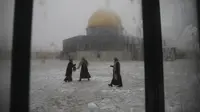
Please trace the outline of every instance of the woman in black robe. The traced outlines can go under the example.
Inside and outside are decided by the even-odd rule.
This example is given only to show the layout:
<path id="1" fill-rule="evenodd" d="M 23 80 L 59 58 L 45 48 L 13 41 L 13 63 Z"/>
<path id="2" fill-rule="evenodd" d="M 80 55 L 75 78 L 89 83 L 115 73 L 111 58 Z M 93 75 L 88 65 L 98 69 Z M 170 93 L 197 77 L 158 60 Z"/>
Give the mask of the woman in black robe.
<path id="1" fill-rule="evenodd" d="M 123 86 L 122 81 L 121 75 L 120 72 L 120 64 L 117 58 L 114 58 L 114 65 L 111 65 L 112 68 L 113 66 L 113 77 L 111 82 L 112 83 L 108 84 L 111 88 L 113 85 L 117 85 L 117 87 L 122 87 Z"/>
<path id="2" fill-rule="evenodd" d="M 79 69 L 81 66 L 81 69 L 79 81 L 83 80 L 81 79 L 86 79 L 90 80 L 91 77 L 89 72 L 88 71 L 88 61 L 83 57 L 79 64 L 80 65 L 76 68 Z"/>
<path id="3" fill-rule="evenodd" d="M 66 82 L 71 82 L 72 80 L 72 75 L 73 69 L 75 72 L 76 67 L 75 69 L 76 64 L 73 64 L 73 60 L 71 59 L 69 59 L 69 61 L 66 71 L 65 76 L 66 76 L 64 80 Z"/>

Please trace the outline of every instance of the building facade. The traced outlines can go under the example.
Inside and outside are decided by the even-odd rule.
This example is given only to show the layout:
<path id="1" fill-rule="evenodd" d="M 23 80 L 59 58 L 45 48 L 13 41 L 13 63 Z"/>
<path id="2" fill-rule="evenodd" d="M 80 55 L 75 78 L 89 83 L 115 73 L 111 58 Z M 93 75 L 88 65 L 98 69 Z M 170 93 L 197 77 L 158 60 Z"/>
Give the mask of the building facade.
<path id="1" fill-rule="evenodd" d="M 100 9 L 95 12 L 91 16 L 88 21 L 88 25 L 86 29 L 86 35 L 80 35 L 76 36 L 63 40 L 63 49 L 61 53 L 61 58 L 63 59 L 67 59 L 72 58 L 76 60 L 80 60 L 83 56 L 84 57 L 89 60 L 94 60 L 109 61 L 113 60 L 114 57 L 118 57 L 121 60 L 143 60 L 143 39 L 132 36 L 130 36 L 123 34 L 124 31 L 121 21 L 120 17 L 114 12 L 110 10 L 106 9 Z M 167 56 L 169 54 L 163 53 Z M 170 51 L 168 50 L 163 50 L 166 51 Z"/>
<path id="2" fill-rule="evenodd" d="M 111 60 L 114 58 L 112 57 L 117 57 L 121 60 L 132 60 L 137 58 L 139 59 L 138 51 L 136 55 L 136 50 L 141 50 L 141 40 L 143 39 L 137 39 L 133 37 L 123 35 L 123 26 L 122 26 L 120 17 L 114 12 L 110 10 L 106 9 L 100 9 L 95 12 L 91 16 L 88 21 L 88 25 L 86 29 L 86 35 L 80 35 L 72 37 L 68 39 L 63 40 L 63 46 L 62 57 L 63 59 L 67 59 L 70 57 L 74 59 L 80 60 L 83 56 L 84 57 L 89 60 Z M 139 42 L 139 44 L 136 43 Z"/>

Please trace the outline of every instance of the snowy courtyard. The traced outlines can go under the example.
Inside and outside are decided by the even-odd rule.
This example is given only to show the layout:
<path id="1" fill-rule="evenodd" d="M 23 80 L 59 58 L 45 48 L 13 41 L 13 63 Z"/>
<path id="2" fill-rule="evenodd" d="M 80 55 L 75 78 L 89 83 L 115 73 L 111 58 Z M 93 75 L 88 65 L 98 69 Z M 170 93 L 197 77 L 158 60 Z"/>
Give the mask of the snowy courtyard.
<path id="1" fill-rule="evenodd" d="M 89 62 L 89 71 L 92 77 L 90 81 L 85 80 L 78 82 L 80 70 L 73 72 L 73 82 L 67 83 L 63 81 L 65 73 L 66 67 L 68 61 L 58 60 L 47 60 L 46 63 L 42 63 L 41 60 L 32 60 L 31 63 L 31 79 L 30 102 L 30 108 L 31 112 L 88 112 L 88 103 L 94 102 L 99 108 L 101 112 L 145 112 L 144 79 L 144 63 L 141 61 L 137 61 L 121 62 L 121 72 L 123 83 L 123 88 L 108 87 L 112 77 L 112 68 L 108 67 L 114 62 Z M 164 62 L 165 90 L 165 98 L 166 112 L 195 112 L 196 109 L 198 109 L 198 105 L 195 105 L 198 101 L 196 94 L 199 94 L 199 87 L 197 84 L 197 79 L 195 74 L 194 65 L 192 61 L 186 60 L 177 60 L 173 62 Z M 8 62 L 2 61 L 1 64 L 1 74 L 0 103 L 3 108 L 1 108 L 2 112 L 7 112 L 6 108 L 9 102 L 8 94 L 9 92 L 10 77 L 9 73 L 10 65 Z M 79 63 L 75 61 L 76 65 Z"/>

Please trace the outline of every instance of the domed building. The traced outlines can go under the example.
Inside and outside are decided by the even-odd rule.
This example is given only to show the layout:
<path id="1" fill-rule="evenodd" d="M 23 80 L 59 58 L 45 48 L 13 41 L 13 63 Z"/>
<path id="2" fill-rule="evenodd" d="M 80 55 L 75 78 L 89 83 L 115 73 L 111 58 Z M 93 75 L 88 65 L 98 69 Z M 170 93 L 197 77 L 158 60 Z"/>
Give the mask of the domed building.
<path id="1" fill-rule="evenodd" d="M 122 24 L 121 19 L 116 13 L 111 10 L 105 9 L 99 9 L 92 14 L 88 21 L 88 24 L 86 30 L 86 35 L 80 35 L 76 36 L 63 40 L 63 49 L 61 57 L 64 59 L 69 59 L 67 58 L 71 57 L 76 60 L 80 60 L 83 56 L 84 57 L 89 60 L 113 60 L 113 57 L 117 57 L 121 60 L 134 60 L 138 59 L 142 57 L 142 43 L 141 39 L 123 35 L 123 28 Z"/>

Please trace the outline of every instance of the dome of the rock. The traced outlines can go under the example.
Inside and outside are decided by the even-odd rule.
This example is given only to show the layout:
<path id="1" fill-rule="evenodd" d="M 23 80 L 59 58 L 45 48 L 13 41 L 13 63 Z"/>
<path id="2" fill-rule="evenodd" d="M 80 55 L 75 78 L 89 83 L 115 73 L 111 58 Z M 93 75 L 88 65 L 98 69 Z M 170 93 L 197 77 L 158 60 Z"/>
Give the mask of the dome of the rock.
<path id="1" fill-rule="evenodd" d="M 88 23 L 88 28 L 95 27 L 113 27 L 117 28 L 121 26 L 121 20 L 119 16 L 114 12 L 110 10 L 102 9 L 100 9 L 98 10 L 92 14 L 93 15 L 89 18 Z"/>
<path id="2" fill-rule="evenodd" d="M 137 52 L 135 49 L 137 48 L 137 49 L 141 48 L 142 44 L 138 44 L 136 45 L 134 44 L 134 40 L 129 39 L 130 37 L 123 34 L 123 28 L 120 16 L 113 11 L 107 8 L 103 9 L 99 9 L 95 11 L 94 12 L 88 20 L 88 24 L 86 27 L 86 34 L 84 35 L 79 35 L 63 40 L 63 51 L 62 56 L 66 59 L 72 58 L 78 60 L 82 59 L 81 58 L 81 57 L 85 57 L 86 59 L 95 60 L 113 60 L 114 56 L 119 58 L 121 60 L 130 60 L 136 58 L 134 59 L 141 57 Z M 142 52 L 138 52 L 141 53 L 142 55 Z M 129 40 L 131 41 L 126 41 Z"/>

